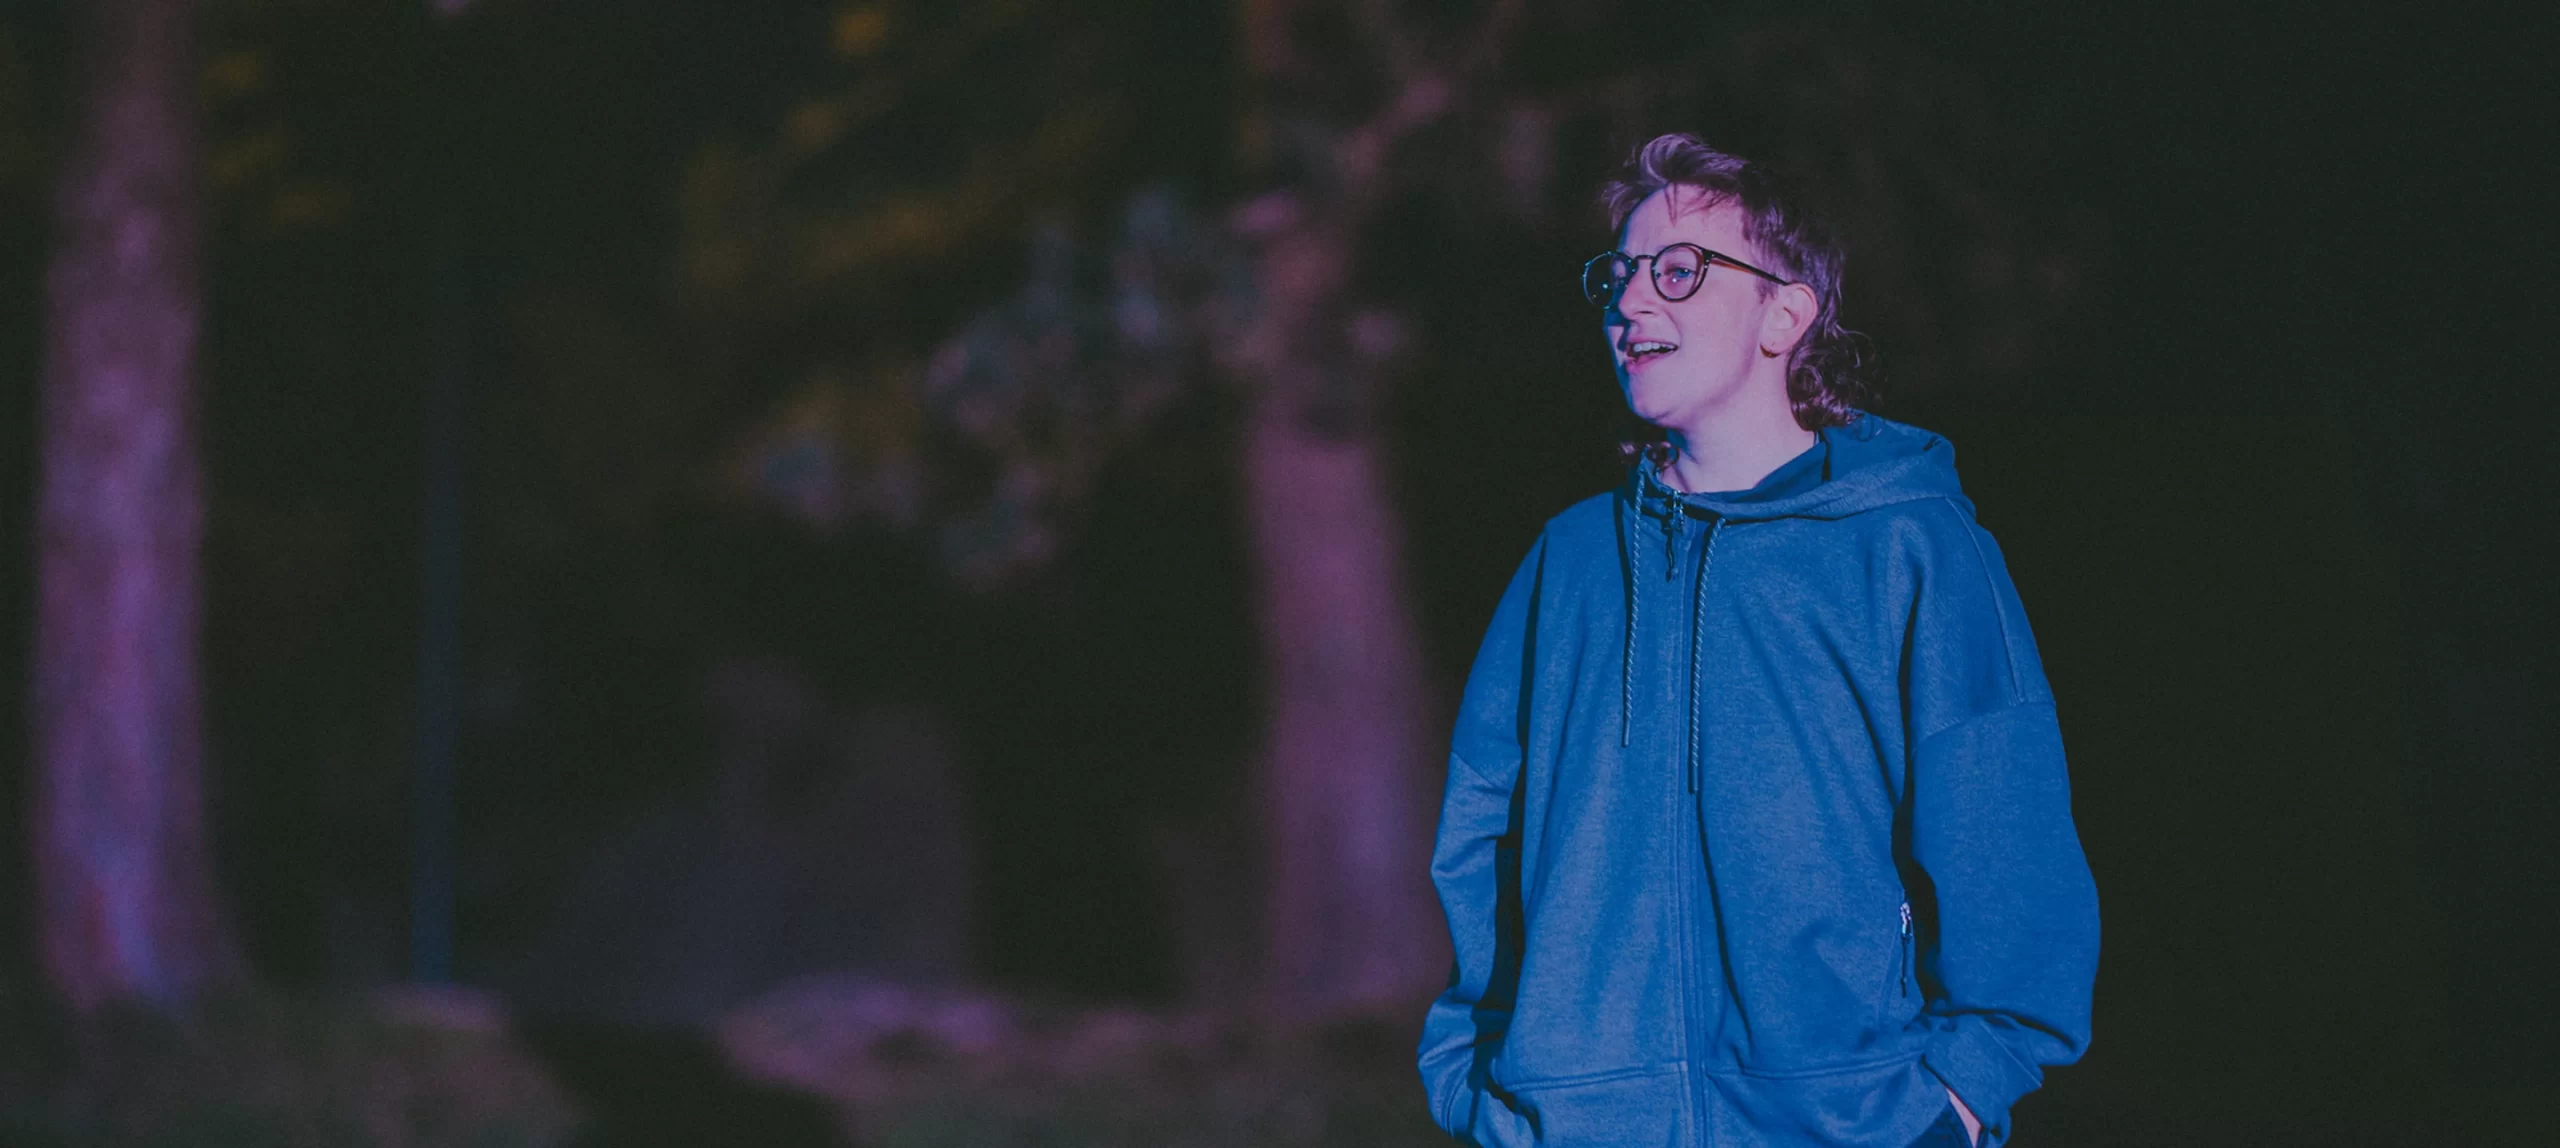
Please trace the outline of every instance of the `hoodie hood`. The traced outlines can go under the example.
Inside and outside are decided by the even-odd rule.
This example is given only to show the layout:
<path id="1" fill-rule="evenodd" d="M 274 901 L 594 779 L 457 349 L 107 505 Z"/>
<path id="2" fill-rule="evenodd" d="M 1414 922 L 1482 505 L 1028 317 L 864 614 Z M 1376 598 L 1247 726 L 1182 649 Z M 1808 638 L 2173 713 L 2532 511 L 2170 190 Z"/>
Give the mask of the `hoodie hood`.
<path id="1" fill-rule="evenodd" d="M 1743 500 L 1677 492 L 1665 484 L 1641 461 L 1633 467 L 1623 493 L 1636 506 L 1684 505 L 1717 521 L 1744 522 L 1786 518 L 1839 519 L 1881 507 L 1925 499 L 1948 499 L 1970 514 L 1973 508 L 1964 496 L 1953 465 L 1953 445 L 1935 433 L 1860 411 L 1847 426 L 1825 427 L 1819 433 L 1828 448 L 1827 478 L 1809 489 L 1769 500 Z"/>
<path id="2" fill-rule="evenodd" d="M 1692 652 L 1702 647 L 1697 634 L 1718 538 L 1728 526 L 1785 519 L 1837 521 L 1874 509 L 1925 500 L 1944 500 L 1956 506 L 1969 521 L 1974 509 L 1962 493 L 1953 464 L 1954 446 L 1938 434 L 1859 411 L 1846 426 L 1823 428 L 1819 433 L 1827 450 L 1824 479 L 1810 487 L 1768 499 L 1680 493 L 1662 482 L 1649 464 L 1639 458 L 1622 488 L 1621 545 L 1625 563 L 1625 620 L 1621 666 L 1620 745 L 1630 744 L 1635 704 L 1634 659 L 1643 612 L 1645 569 L 1660 568 L 1663 577 L 1677 576 L 1685 536 L 1696 520 L 1704 519 L 1704 536 L 1689 608 Z M 1703 749 L 1697 730 L 1689 732 L 1690 789 L 1696 791 Z M 1695 718 L 1699 675 L 1692 666 L 1689 713 Z M 1659 520 L 1659 544 L 1652 543 L 1654 518 Z"/>

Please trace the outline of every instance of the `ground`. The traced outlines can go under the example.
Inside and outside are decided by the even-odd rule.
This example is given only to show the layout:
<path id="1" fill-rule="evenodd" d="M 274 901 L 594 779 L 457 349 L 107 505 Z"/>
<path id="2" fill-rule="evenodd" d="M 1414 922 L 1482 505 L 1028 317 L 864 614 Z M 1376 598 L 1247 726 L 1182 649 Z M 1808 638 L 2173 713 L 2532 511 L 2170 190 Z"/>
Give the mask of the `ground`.
<path id="1" fill-rule="evenodd" d="M 519 1016 L 474 993 L 409 991 L 303 996 L 251 995 L 206 1005 L 186 1022 L 139 1016 L 108 1019 L 83 1037 L 41 1031 L 13 1016 L 12 1057 L 0 1079 L 0 1143 L 38 1148 L 177 1146 L 566 1146 L 752 1144 L 765 1148 L 828 1144 L 883 1148 L 1182 1148 L 1446 1145 L 1424 1116 L 1406 1027 L 1381 1020 L 1290 1032 L 1244 1018 L 1189 1012 L 1039 1005 L 968 992 L 929 993 L 856 977 L 788 985 L 706 1031 L 638 1031 Z M 66 1057 L 31 1059 L 24 1050 L 52 1043 Z"/>

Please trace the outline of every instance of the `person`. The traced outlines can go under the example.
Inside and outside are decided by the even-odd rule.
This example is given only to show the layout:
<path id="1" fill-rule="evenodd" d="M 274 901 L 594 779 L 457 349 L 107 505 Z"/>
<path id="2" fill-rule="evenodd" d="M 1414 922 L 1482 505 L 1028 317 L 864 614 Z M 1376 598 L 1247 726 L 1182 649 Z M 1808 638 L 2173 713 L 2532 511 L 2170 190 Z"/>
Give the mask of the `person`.
<path id="1" fill-rule="evenodd" d="M 1488 1146 L 1998 1146 L 2010 1136 L 2012 1106 L 2088 1045 L 2097 943 L 2096 893 L 2073 823 L 2055 703 L 1999 547 L 1976 522 L 1943 437 L 1862 411 L 1860 341 L 1838 324 L 1842 254 L 1831 234 L 1767 169 L 1682 134 L 1647 142 L 1604 192 L 1620 247 L 1585 267 L 1627 404 L 1666 439 L 1637 460 L 1625 482 L 1550 519 L 1505 591 L 1468 679 L 1454 733 L 1432 869 L 1457 956 L 1449 987 L 1429 1008 L 1417 1058 L 1435 1120 L 1452 1136 Z"/>

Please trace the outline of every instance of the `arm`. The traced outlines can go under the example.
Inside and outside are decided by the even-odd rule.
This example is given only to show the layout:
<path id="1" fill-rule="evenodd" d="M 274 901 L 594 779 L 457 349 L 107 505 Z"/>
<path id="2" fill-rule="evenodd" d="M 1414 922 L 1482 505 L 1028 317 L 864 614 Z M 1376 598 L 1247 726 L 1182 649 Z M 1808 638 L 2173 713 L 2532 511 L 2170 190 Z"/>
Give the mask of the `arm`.
<path id="1" fill-rule="evenodd" d="M 2095 889 L 2074 827 L 2058 719 L 2020 604 L 1990 537 L 1966 522 L 1967 536 L 1925 575 L 1909 638 L 1913 745 L 1910 763 L 1911 858 L 1926 874 L 1935 899 L 1934 989 L 1923 1022 L 1934 1030 L 1924 1058 L 1980 1129 L 1978 1144 L 1992 1148 L 2009 1137 L 2011 1106 L 2041 1084 L 2043 1067 L 2076 1061 L 2088 1045 L 2098 934 Z"/>
<path id="2" fill-rule="evenodd" d="M 1436 1124 L 1453 1136 L 1467 1139 L 1486 1086 L 1485 1069 L 1507 1028 L 1516 980 L 1521 925 L 1518 882 L 1520 722 L 1524 668 L 1528 665 L 1543 537 L 1515 575 L 1494 617 L 1469 678 L 1455 730 L 1431 873 L 1449 926 L 1456 961 L 1448 987 L 1428 1009 L 1417 1061 Z"/>
<path id="3" fill-rule="evenodd" d="M 1448 920 L 1456 958 L 1450 984 L 1428 1010 L 1418 1059 L 1436 1123 L 1455 1137 L 1466 1138 L 1486 1085 L 1485 1069 L 1508 1027 L 1517 970 L 1518 944 L 1517 831 L 1512 817 L 1516 787 L 1497 784 L 1453 753 L 1432 872 Z"/>
<path id="4" fill-rule="evenodd" d="M 2043 1066 L 2075 1062 L 2088 1044 L 2097 937 L 2094 889 L 2070 819 L 2057 724 L 2050 703 L 2029 703 L 1980 717 L 1929 738 L 1914 757 L 1912 833 L 1913 858 L 1928 875 L 1937 899 L 1936 982 L 1925 1020 L 1935 1031 L 1925 1060 L 1979 1121 L 1986 1148 L 2006 1140 L 2010 1106 L 2041 1084 Z"/>

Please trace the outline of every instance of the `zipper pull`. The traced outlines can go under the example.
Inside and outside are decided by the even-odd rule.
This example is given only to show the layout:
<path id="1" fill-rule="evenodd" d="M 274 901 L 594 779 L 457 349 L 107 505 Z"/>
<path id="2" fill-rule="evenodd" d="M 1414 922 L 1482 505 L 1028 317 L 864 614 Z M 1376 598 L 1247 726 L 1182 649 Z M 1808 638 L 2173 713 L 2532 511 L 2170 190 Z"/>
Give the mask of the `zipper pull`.
<path id="1" fill-rule="evenodd" d="M 1664 509 L 1666 545 L 1665 549 L 1666 565 L 1666 581 L 1676 580 L 1678 560 L 1678 541 L 1684 516 L 1676 498 L 1666 492 Z"/>
<path id="2" fill-rule="evenodd" d="M 1912 909 L 1906 900 L 1899 906 L 1900 926 L 1900 938 L 1903 958 L 1899 965 L 1901 990 L 1906 998 L 1909 994 L 1909 956 L 1912 939 Z"/>

